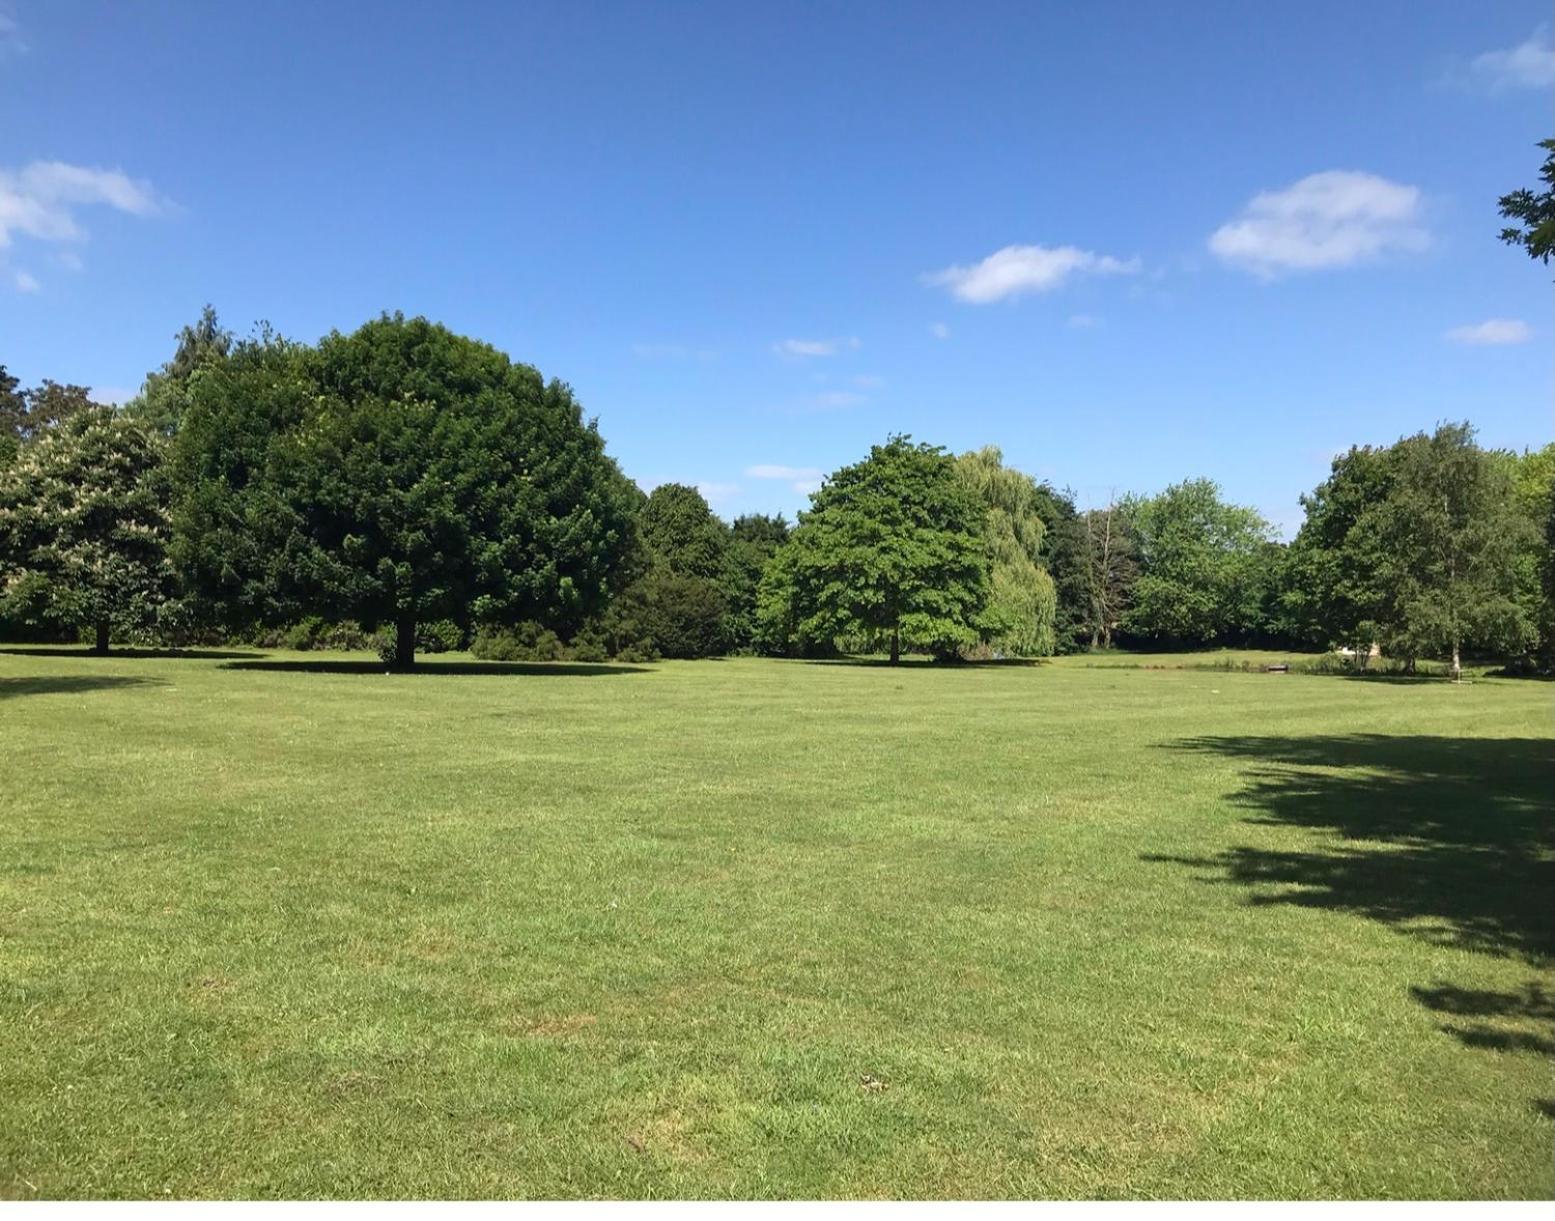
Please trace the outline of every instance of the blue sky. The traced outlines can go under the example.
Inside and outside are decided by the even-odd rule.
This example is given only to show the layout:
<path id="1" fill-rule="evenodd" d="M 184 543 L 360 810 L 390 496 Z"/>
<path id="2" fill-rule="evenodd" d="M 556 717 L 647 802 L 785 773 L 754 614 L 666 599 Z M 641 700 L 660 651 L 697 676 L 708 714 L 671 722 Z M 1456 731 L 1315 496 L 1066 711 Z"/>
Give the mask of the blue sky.
<path id="1" fill-rule="evenodd" d="M 1537 140 L 1555 133 L 1555 67 L 1547 3 L 1060 4 L 156 4 L 0 0 L 0 360 L 29 384 L 49 375 L 122 397 L 170 353 L 172 334 L 208 301 L 240 332 L 262 319 L 303 340 L 395 308 L 441 320 L 571 383 L 630 476 L 701 484 L 719 512 L 798 509 L 810 482 L 897 430 L 959 450 L 995 442 L 1013 464 L 1076 490 L 1083 504 L 1205 473 L 1289 531 L 1333 451 L 1467 416 L 1491 445 L 1536 446 L 1551 440 L 1551 272 L 1497 241 L 1496 197 L 1536 179 Z"/>

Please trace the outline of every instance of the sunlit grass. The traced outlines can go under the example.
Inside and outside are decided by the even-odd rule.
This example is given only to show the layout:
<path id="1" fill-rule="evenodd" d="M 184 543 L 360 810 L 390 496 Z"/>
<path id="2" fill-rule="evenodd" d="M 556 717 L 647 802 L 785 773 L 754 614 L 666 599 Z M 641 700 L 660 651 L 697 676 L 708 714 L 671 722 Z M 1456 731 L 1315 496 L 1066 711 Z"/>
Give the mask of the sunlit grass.
<path id="1" fill-rule="evenodd" d="M 320 662 L 321 656 L 100 659 L 50 653 L 0 656 L 0 1196 L 1548 1196 L 1552 1191 L 1550 922 L 1551 687 L 1535 683 L 1370 683 L 1308 676 L 1042 666 L 888 667 L 744 660 L 631 667 L 488 668 L 395 676 L 255 668 L 249 661 Z"/>

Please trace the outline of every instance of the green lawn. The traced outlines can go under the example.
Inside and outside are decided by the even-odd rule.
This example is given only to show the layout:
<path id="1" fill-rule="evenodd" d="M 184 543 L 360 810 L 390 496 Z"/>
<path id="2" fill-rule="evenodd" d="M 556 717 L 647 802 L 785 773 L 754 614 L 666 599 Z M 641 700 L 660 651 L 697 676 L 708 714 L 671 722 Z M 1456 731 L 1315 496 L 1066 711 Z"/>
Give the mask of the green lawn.
<path id="1" fill-rule="evenodd" d="M 454 660 L 394 678 L 313 655 L 104 659 L 47 651 L 0 656 L 0 1196 L 1551 1196 L 1555 1186 L 1552 686 L 1490 679 L 1469 684 L 1053 665 L 950 668 L 736 660 L 637 667 L 487 666 Z"/>

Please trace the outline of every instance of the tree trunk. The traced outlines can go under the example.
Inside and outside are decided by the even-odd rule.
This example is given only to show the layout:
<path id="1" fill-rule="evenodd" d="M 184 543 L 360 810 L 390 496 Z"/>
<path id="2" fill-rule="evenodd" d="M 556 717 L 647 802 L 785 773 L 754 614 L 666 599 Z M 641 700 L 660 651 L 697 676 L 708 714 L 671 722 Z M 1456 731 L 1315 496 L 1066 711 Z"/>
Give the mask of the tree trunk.
<path id="1" fill-rule="evenodd" d="M 416 635 L 416 619 L 412 616 L 405 616 L 397 620 L 395 654 L 393 668 L 397 670 L 408 670 L 413 667 Z"/>
<path id="2" fill-rule="evenodd" d="M 891 664 L 898 664 L 900 659 L 900 646 L 899 627 L 893 626 L 889 659 Z"/>
<path id="3" fill-rule="evenodd" d="M 1451 669 L 1452 681 L 1461 683 L 1462 673 L 1459 640 L 1455 637 L 1453 641 Z"/>
<path id="4" fill-rule="evenodd" d="M 110 647 L 110 628 L 107 620 L 99 620 L 95 626 L 95 641 L 92 653 L 99 655 L 107 655 Z"/>

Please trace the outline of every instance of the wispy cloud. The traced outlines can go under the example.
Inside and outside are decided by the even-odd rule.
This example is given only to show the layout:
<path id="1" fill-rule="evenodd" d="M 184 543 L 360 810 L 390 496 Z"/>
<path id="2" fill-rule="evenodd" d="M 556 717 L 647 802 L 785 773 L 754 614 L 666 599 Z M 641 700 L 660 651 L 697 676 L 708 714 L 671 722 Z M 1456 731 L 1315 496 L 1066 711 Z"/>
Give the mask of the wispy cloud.
<path id="1" fill-rule="evenodd" d="M 12 54 L 21 55 L 29 49 L 22 37 L 19 22 L 5 9 L 0 9 L 0 60 Z"/>
<path id="2" fill-rule="evenodd" d="M 1484 52 L 1472 58 L 1462 72 L 1455 75 L 1460 82 L 1494 93 L 1523 89 L 1543 89 L 1555 86 L 1555 47 L 1551 43 L 1548 27 L 1541 26 L 1525 41 L 1512 47 Z"/>
<path id="3" fill-rule="evenodd" d="M 1011 245 L 997 251 L 975 264 L 966 266 L 956 265 L 923 276 L 926 283 L 947 288 L 956 299 L 973 304 L 987 304 L 1028 294 L 1053 291 L 1075 274 L 1132 274 L 1141 270 L 1138 259 L 1125 260 L 1068 246 Z"/>
<path id="4" fill-rule="evenodd" d="M 729 501 L 740 492 L 740 484 L 729 482 L 706 481 L 695 484 L 696 488 L 709 503 L 714 505 Z"/>
<path id="5" fill-rule="evenodd" d="M 121 171 L 90 168 L 54 161 L 37 161 L 16 170 L 0 168 L 0 250 L 11 247 L 18 236 L 45 243 L 70 245 L 83 242 L 89 236 L 76 215 L 83 208 L 100 206 L 138 217 L 153 217 L 168 211 L 169 204 L 145 181 L 132 179 Z M 79 256 L 72 251 L 74 265 L 79 267 Z"/>
<path id="6" fill-rule="evenodd" d="M 937 340 L 945 340 L 949 338 L 951 332 L 949 326 L 942 322 L 935 322 L 930 325 L 929 330 L 930 334 Z"/>
<path id="7" fill-rule="evenodd" d="M 1209 249 L 1223 260 L 1267 278 L 1286 271 L 1304 271 L 1345 267 L 1368 261 L 1390 250 L 1418 250 L 1428 244 L 1428 236 L 1420 222 L 1421 200 L 1419 189 L 1364 172 L 1334 170 L 1312 174 L 1284 189 L 1257 194 L 1238 217 L 1217 229 L 1208 240 Z"/>
<path id="8" fill-rule="evenodd" d="M 773 351 L 782 356 L 801 359 L 834 356 L 845 350 L 856 350 L 862 346 L 859 337 L 851 337 L 824 339 L 786 339 L 773 344 Z"/>
<path id="9" fill-rule="evenodd" d="M 878 389 L 885 385 L 885 379 L 878 375 L 862 374 L 852 377 L 852 383 L 861 389 Z"/>
<path id="10" fill-rule="evenodd" d="M 24 270 L 18 270 L 14 273 L 13 280 L 16 289 L 23 293 L 36 293 L 41 287 L 40 282 L 32 275 Z"/>
<path id="11" fill-rule="evenodd" d="M 711 349 L 690 347 L 685 345 L 670 343 L 633 343 L 630 348 L 632 354 L 643 359 L 656 360 L 681 360 L 710 361 L 716 358 L 717 353 Z"/>
<path id="12" fill-rule="evenodd" d="M 759 464 L 747 468 L 744 473 L 747 478 L 762 480 L 771 480 L 787 482 L 794 491 L 807 495 L 817 490 L 823 481 L 823 472 L 817 468 L 809 467 L 797 467 L 780 464 Z"/>
<path id="13" fill-rule="evenodd" d="M 1068 316 L 1067 323 L 1069 327 L 1077 329 L 1091 329 L 1101 325 L 1101 320 L 1093 315 L 1079 313 Z"/>
<path id="14" fill-rule="evenodd" d="M 1490 319 L 1480 323 L 1455 327 L 1445 332 L 1445 338 L 1454 342 L 1471 345 L 1511 345 L 1526 342 L 1531 336 L 1531 329 L 1526 322 L 1515 319 Z"/>

